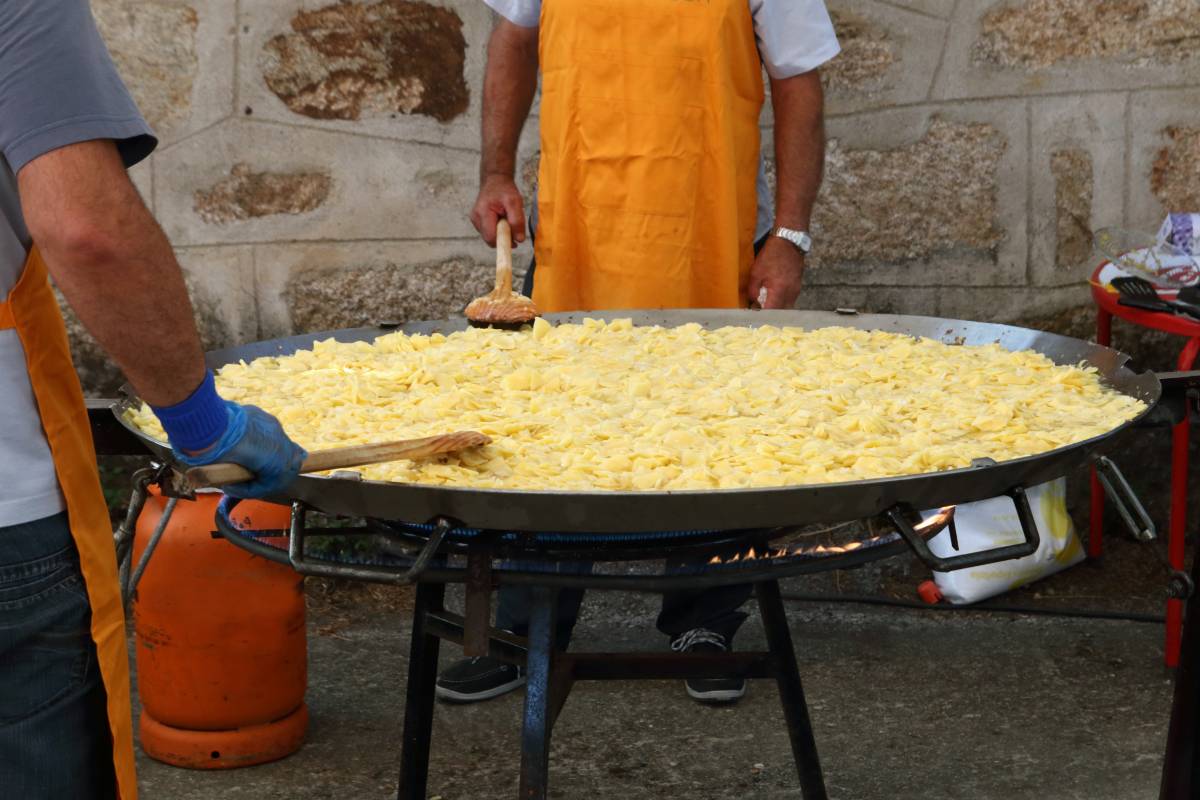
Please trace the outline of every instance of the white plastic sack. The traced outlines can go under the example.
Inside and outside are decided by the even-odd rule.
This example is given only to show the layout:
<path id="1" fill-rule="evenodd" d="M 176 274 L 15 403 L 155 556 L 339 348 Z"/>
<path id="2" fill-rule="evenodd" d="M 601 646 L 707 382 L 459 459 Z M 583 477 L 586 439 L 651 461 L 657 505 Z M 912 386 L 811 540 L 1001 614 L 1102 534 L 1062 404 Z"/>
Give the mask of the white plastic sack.
<path id="1" fill-rule="evenodd" d="M 1066 510 L 1065 477 L 1027 490 L 1027 495 L 1040 537 L 1040 545 L 1036 552 L 1024 558 L 950 572 L 933 572 L 934 580 L 947 601 L 954 604 L 967 604 L 1000 594 L 1056 573 L 1083 560 L 1084 552 Z M 1021 543 L 1023 536 L 1013 501 L 1007 496 L 956 506 L 955 521 L 960 548 L 957 552 L 952 547 L 948 528 L 929 541 L 930 550 L 941 558 Z M 937 513 L 930 510 L 924 517 Z"/>

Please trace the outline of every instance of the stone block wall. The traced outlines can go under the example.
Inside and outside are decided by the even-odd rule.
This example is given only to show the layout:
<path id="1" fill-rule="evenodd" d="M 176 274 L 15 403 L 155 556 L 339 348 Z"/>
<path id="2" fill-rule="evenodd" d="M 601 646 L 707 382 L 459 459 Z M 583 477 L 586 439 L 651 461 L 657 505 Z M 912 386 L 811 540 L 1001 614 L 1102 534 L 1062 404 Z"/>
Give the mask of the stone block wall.
<path id="1" fill-rule="evenodd" d="M 1089 232 L 1112 224 L 1153 230 L 1166 210 L 1200 210 L 1200 19 L 1193 0 L 828 0 L 845 52 L 825 70 L 829 148 L 824 186 L 813 226 L 818 245 L 800 305 L 1026 322 L 1075 330 L 1086 325 L 1087 275 L 1094 261 Z M 481 79 L 492 15 L 480 0 L 91 0 L 115 60 L 161 139 L 159 151 L 132 175 L 178 250 L 210 345 L 379 321 L 439 317 L 455 311 L 489 284 L 491 256 L 466 219 L 476 188 Z M 521 180 L 527 190 L 537 172 L 536 111 L 523 139 Z M 90 386 L 103 387 L 115 375 L 78 335 Z M 771 148 L 773 126 L 769 106 L 762 117 L 764 147 Z"/>

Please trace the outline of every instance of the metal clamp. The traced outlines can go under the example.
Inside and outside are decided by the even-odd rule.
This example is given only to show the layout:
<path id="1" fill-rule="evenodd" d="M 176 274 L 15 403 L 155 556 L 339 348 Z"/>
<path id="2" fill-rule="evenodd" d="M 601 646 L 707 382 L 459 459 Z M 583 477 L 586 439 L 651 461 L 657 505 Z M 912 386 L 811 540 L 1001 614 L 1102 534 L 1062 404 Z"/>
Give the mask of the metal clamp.
<path id="1" fill-rule="evenodd" d="M 1140 542 L 1154 541 L 1157 537 L 1155 524 L 1132 488 L 1116 464 L 1105 455 L 1098 459 L 1096 466 L 1096 474 L 1105 491 L 1106 496 L 1112 501 L 1123 521 L 1135 539 Z"/>
<path id="2" fill-rule="evenodd" d="M 334 564 L 308 559 L 305 554 L 305 542 L 308 531 L 305 524 L 308 508 L 302 501 L 297 500 L 292 503 L 288 540 L 287 561 L 298 574 L 309 576 L 345 578 L 400 584 L 416 583 L 430 566 L 454 523 L 443 518 L 437 519 L 428 539 L 407 570 L 398 573 L 394 568 L 360 565 Z M 244 541 L 261 535 L 265 532 L 248 532 L 239 528 L 232 520 L 231 513 L 240 500 L 226 495 L 218 505 L 215 517 L 218 532 L 227 539 Z"/>
<path id="3" fill-rule="evenodd" d="M 927 532 L 909 522 L 902 508 L 897 506 L 885 512 L 888 518 L 922 561 L 935 571 L 945 572 L 986 565 L 1027 556 L 1036 552 L 1040 545 L 1040 538 L 1026 492 L 1023 487 L 1015 487 L 1005 493 L 1014 503 L 1024 538 L 1023 543 L 949 557 L 938 557 L 930 550 L 926 538 Z"/>

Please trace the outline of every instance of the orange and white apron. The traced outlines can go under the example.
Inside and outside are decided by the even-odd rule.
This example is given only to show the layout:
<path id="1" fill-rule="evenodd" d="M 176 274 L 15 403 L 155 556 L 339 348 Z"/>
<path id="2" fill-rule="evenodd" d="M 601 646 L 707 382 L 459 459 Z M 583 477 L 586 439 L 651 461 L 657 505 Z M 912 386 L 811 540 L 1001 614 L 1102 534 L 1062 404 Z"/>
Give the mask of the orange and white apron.
<path id="1" fill-rule="evenodd" d="M 747 0 L 543 0 L 539 32 L 542 77 L 541 154 L 534 300 L 543 311 L 693 307 L 742 307 L 753 255 L 757 205 L 756 187 L 760 142 L 758 122 L 764 96 L 761 66 Z"/>
<path id="2" fill-rule="evenodd" d="M 0 329 L 16 329 L 25 353 L 27 367 L 44 430 L 54 460 L 57 478 L 66 502 L 69 522 L 91 606 L 91 629 L 105 690 L 120 800 L 136 800 L 137 792 L 133 752 L 130 684 L 124 622 L 112 528 L 101 488 L 92 437 L 81 387 L 71 359 L 65 325 L 48 280 L 46 268 L 35 246 L 30 252 L 22 274 L 5 302 L 0 303 Z"/>

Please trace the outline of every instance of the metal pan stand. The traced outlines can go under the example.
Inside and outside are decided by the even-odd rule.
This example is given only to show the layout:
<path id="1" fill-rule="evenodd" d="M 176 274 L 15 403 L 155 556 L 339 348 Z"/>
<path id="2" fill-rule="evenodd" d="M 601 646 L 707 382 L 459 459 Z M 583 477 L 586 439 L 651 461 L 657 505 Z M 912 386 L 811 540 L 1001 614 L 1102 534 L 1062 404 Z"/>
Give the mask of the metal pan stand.
<path id="1" fill-rule="evenodd" d="M 788 529 L 648 533 L 636 536 L 573 534 L 525 534 L 465 529 L 444 518 L 425 525 L 370 521 L 358 528 L 307 528 L 307 509 L 296 501 L 289 530 L 246 531 L 238 527 L 231 513 L 237 502 L 227 498 L 218 508 L 217 530 L 237 546 L 296 568 L 304 574 L 401 583 L 417 582 L 398 795 L 402 800 L 425 800 L 427 787 L 438 658 L 441 640 L 460 643 L 468 656 L 488 655 L 524 667 L 527 675 L 519 798 L 545 799 L 549 790 L 549 743 L 553 727 L 575 682 L 583 680 L 643 680 L 735 676 L 776 680 L 803 795 L 808 800 L 827 798 L 811 722 L 778 584 L 781 577 L 820 570 L 845 568 L 889 556 L 908 546 L 928 553 L 925 541 L 953 524 L 953 508 L 946 508 L 922 523 L 897 508 L 889 516 L 898 529 L 832 546 L 790 542 Z M 644 653 L 565 653 L 556 646 L 557 593 L 564 587 L 666 591 L 674 588 L 752 583 L 768 641 L 767 651 L 714 654 Z M 720 553 L 688 570 L 642 575 L 602 575 L 559 572 L 559 566 L 586 557 L 616 562 L 656 560 L 688 553 Z M 398 536 L 402 542 L 420 546 L 410 554 L 363 558 L 313 557 L 306 544 L 314 536 Z M 508 582 L 532 586 L 534 605 L 528 637 L 518 637 L 491 627 L 490 597 L 495 587 Z M 1011 492 L 1025 536 L 1022 552 L 1036 550 L 1039 538 L 1023 490 Z M 445 586 L 452 581 L 466 584 L 466 614 L 460 616 L 444 608 Z M 1010 546 L 969 561 L 988 563 L 1013 557 Z M 519 559 L 520 568 L 505 567 L 506 559 Z M 287 550 L 277 543 L 286 535 Z"/>

